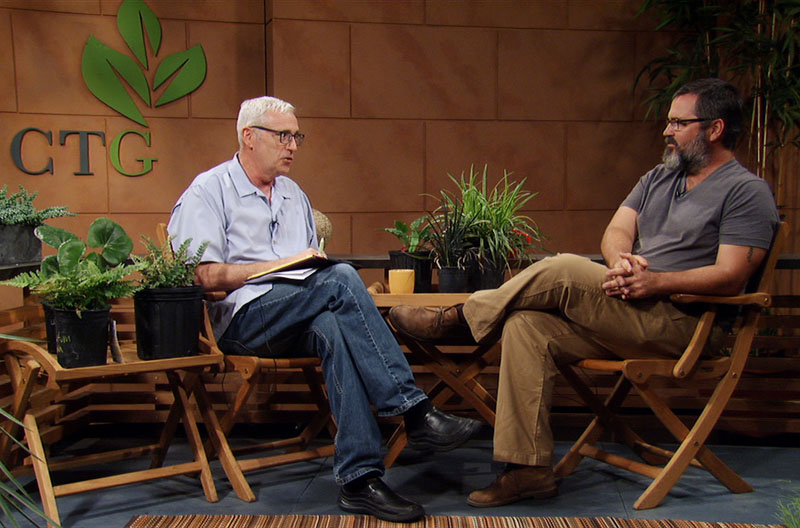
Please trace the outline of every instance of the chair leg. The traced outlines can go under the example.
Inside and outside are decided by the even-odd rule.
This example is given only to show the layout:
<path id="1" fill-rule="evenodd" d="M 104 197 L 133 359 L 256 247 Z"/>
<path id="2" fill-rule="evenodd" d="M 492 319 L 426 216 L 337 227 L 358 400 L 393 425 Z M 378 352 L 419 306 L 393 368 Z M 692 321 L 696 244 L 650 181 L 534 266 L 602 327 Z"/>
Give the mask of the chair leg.
<path id="1" fill-rule="evenodd" d="M 637 390 L 663 423 L 681 444 L 665 467 L 635 503 L 633 509 L 648 509 L 658 505 L 677 482 L 694 459 L 698 459 L 704 468 L 708 471 L 732 492 L 737 493 L 752 492 L 753 488 L 707 448 L 704 444 L 717 421 L 739 380 L 727 375 L 718 385 L 690 431 L 662 400 L 645 386 L 636 386 Z"/>
<path id="2" fill-rule="evenodd" d="M 196 421 L 192 415 L 190 402 L 186 387 L 193 388 L 197 385 L 199 373 L 195 371 L 187 371 L 185 375 L 186 379 L 186 386 L 182 383 L 178 374 L 173 371 L 168 371 L 167 373 L 175 400 L 173 406 L 180 406 L 181 415 L 185 430 L 196 461 L 200 466 L 200 478 L 206 499 L 210 502 L 218 502 L 219 498 L 216 490 L 206 454 Z"/>
<path id="3" fill-rule="evenodd" d="M 50 477 L 50 473 L 44 448 L 41 439 L 37 424 L 34 416 L 30 414 L 25 414 L 23 421 L 25 428 L 25 436 L 31 455 L 32 463 L 42 503 L 44 513 L 52 521 L 60 525 L 60 520 L 55 498 L 55 494 Z M 52 523 L 48 523 L 48 528 L 56 528 Z"/>
<path id="4" fill-rule="evenodd" d="M 240 466 L 236 460 L 227 441 L 226 435 L 214 411 L 206 389 L 202 383 L 197 383 L 194 390 L 194 394 L 211 442 L 226 475 L 237 496 L 243 501 L 252 502 L 257 499 L 243 474 Z"/>

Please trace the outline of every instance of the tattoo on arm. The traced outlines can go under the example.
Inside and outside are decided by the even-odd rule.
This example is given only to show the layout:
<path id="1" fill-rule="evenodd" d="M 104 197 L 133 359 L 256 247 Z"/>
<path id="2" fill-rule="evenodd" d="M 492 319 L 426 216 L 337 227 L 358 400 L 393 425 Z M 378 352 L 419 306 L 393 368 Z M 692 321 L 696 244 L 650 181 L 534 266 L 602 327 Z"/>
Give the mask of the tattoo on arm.
<path id="1" fill-rule="evenodd" d="M 752 247 L 750 247 L 748 252 L 747 257 L 748 262 L 752 262 L 754 252 L 754 248 Z"/>

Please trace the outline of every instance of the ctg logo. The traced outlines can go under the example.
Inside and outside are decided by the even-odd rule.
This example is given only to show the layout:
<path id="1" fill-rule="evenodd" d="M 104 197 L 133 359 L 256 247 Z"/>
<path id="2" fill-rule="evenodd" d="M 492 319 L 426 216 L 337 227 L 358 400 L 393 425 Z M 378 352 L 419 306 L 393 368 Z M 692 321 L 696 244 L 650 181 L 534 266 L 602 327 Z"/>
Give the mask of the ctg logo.
<path id="1" fill-rule="evenodd" d="M 84 49 L 81 64 L 81 69 L 84 82 L 94 96 L 118 113 L 144 127 L 150 127 L 130 92 L 134 92 L 147 107 L 158 107 L 182 98 L 195 91 L 205 80 L 207 69 L 206 57 L 201 45 L 166 56 L 156 66 L 151 85 L 145 72 L 150 72 L 150 62 L 145 39 L 149 41 L 154 58 L 159 54 L 162 37 L 162 29 L 159 19 L 142 0 L 124 0 L 117 13 L 117 23 L 120 34 L 135 58 L 117 51 L 90 35 Z M 137 158 L 141 163 L 141 171 L 128 171 L 123 168 L 120 161 L 120 152 L 124 138 L 131 134 L 140 136 L 148 148 L 151 144 L 150 131 L 125 130 L 112 139 L 109 151 L 110 161 L 116 170 L 125 176 L 141 176 L 151 171 L 156 158 Z M 30 170 L 23 165 L 21 152 L 23 140 L 26 134 L 34 132 L 44 135 L 50 145 L 54 143 L 52 131 L 46 131 L 36 128 L 27 128 L 17 133 L 12 141 L 11 150 L 15 165 L 26 174 L 53 173 L 53 161 L 50 157 L 47 164 L 42 170 Z M 65 145 L 67 138 L 72 135 L 79 135 L 80 169 L 75 175 L 91 175 L 89 159 L 89 136 L 98 136 L 106 144 L 105 132 L 99 131 L 61 130 L 59 134 L 60 145 Z M 154 103 L 154 92 L 165 87 Z"/>

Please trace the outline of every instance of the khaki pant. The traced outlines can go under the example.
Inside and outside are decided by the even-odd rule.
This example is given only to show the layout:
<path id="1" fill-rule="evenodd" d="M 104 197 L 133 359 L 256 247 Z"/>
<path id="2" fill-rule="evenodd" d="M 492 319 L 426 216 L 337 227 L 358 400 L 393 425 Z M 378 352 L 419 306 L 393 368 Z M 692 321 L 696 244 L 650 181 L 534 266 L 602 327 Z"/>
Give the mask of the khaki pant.
<path id="1" fill-rule="evenodd" d="M 682 353 L 697 324 L 697 317 L 679 309 L 668 300 L 624 300 L 606 296 L 601 287 L 607 267 L 576 255 L 562 254 L 533 264 L 495 290 L 481 290 L 470 296 L 463 311 L 475 338 L 480 341 L 502 330 L 502 355 L 500 369 L 494 442 L 494 460 L 528 465 L 553 465 L 553 438 L 550 426 L 550 410 L 557 364 L 571 363 L 587 358 L 677 357 Z"/>

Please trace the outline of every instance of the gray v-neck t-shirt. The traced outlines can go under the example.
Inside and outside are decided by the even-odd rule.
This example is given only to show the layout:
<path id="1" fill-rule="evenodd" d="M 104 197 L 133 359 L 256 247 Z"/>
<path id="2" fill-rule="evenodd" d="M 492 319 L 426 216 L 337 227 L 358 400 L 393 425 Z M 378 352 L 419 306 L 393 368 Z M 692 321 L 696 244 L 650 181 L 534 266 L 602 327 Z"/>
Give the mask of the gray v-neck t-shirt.
<path id="1" fill-rule="evenodd" d="M 685 175 L 682 171 L 666 169 L 663 164 L 657 166 L 642 177 L 622 204 L 638 212 L 638 236 L 632 251 L 645 257 L 654 271 L 680 271 L 715 264 L 719 244 L 747 246 L 768 249 L 780 220 L 772 193 L 767 182 L 751 173 L 734 159 L 720 167 L 691 190 L 685 191 Z"/>

